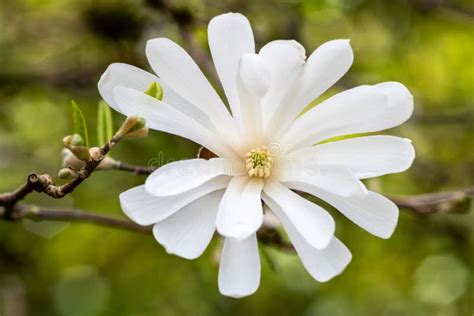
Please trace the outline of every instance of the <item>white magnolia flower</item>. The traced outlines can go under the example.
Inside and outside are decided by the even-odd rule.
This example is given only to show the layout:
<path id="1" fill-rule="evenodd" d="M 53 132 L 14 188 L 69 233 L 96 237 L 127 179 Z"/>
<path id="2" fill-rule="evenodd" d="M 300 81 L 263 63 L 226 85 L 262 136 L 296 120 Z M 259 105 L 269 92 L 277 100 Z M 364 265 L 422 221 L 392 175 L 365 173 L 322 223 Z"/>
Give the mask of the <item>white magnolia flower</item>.
<path id="1" fill-rule="evenodd" d="M 180 46 L 165 37 L 147 41 L 146 55 L 157 76 L 126 64 L 111 64 L 99 82 L 100 93 L 109 105 L 124 115 L 138 115 L 145 118 L 150 128 L 185 137 L 207 148 L 219 157 L 210 160 L 194 159 L 170 163 L 151 173 L 144 185 L 133 188 L 119 195 L 123 211 L 133 220 L 142 225 L 154 225 L 154 237 L 171 253 L 189 259 L 200 257 L 216 231 L 225 238 L 217 283 L 222 294 L 235 297 L 250 295 L 259 287 L 260 263 L 256 234 L 263 221 L 262 200 L 279 219 L 307 270 L 316 280 L 324 282 L 341 273 L 351 260 L 351 252 L 334 236 L 335 226 L 333 218 L 326 210 L 295 193 L 292 189 L 309 193 L 329 203 L 355 223 L 369 232 L 382 238 L 389 238 L 397 225 L 398 209 L 389 199 L 366 189 L 360 180 L 407 170 L 415 157 L 410 140 L 391 136 L 368 136 L 321 143 L 336 136 L 381 131 L 398 125 L 409 119 L 413 109 L 413 97 L 401 83 L 386 82 L 372 86 L 364 85 L 337 94 L 297 117 L 307 106 L 343 76 L 352 64 L 353 54 L 348 40 L 335 40 L 323 44 L 306 59 L 304 47 L 292 40 L 279 40 L 268 43 L 256 54 L 253 33 L 248 20 L 240 14 L 229 13 L 212 18 L 208 28 L 208 38 L 213 60 L 230 107 L 231 113 L 193 60 Z M 163 87 L 164 96 L 161 101 L 144 93 L 155 81 Z"/>

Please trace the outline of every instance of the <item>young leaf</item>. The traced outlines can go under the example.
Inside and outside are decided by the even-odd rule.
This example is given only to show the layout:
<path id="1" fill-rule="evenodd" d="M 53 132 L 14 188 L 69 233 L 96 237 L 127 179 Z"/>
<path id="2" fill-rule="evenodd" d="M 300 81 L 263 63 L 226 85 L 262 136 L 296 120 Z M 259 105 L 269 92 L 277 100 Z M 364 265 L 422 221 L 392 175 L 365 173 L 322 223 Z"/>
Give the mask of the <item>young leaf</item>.
<path id="1" fill-rule="evenodd" d="M 110 107 L 103 101 L 98 102 L 98 111 L 97 130 L 97 134 L 98 144 L 101 145 L 105 144 L 109 140 L 113 137 L 113 130 L 112 113 Z"/>
<path id="2" fill-rule="evenodd" d="M 73 101 L 71 101 L 72 110 L 73 130 L 73 134 L 77 134 L 81 136 L 85 142 L 85 146 L 89 148 L 88 132 L 86 122 L 83 114 L 81 110 L 77 104 Z"/>

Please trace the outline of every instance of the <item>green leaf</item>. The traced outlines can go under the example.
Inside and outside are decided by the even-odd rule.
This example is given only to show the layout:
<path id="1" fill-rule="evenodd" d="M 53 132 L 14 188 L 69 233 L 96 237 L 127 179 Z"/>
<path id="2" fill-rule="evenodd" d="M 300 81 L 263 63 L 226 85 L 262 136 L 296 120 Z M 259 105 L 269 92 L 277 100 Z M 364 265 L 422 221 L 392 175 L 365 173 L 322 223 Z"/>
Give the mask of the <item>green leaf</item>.
<path id="1" fill-rule="evenodd" d="M 83 114 L 81 110 L 77 104 L 73 101 L 71 101 L 72 110 L 73 130 L 73 134 L 77 134 L 81 136 L 85 142 L 85 146 L 89 148 L 89 143 L 87 125 Z"/>
<path id="2" fill-rule="evenodd" d="M 110 107 L 103 101 L 99 101 L 98 106 L 97 134 L 97 137 L 99 145 L 103 145 L 104 144 L 113 137 L 113 130 L 112 113 Z"/>

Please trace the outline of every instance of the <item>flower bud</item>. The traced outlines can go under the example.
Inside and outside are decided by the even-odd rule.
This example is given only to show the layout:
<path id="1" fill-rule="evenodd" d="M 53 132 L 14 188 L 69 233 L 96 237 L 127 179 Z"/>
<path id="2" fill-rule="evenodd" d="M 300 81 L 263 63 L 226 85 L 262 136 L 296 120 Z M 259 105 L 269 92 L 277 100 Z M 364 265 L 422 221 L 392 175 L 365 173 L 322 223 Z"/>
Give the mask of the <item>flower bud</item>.
<path id="1" fill-rule="evenodd" d="M 132 131 L 128 133 L 123 137 L 129 139 L 130 139 L 146 137 L 147 136 L 149 131 L 148 127 L 145 126 L 137 130 Z"/>
<path id="2" fill-rule="evenodd" d="M 74 135 L 69 135 L 63 138 L 63 144 L 68 148 L 72 146 L 84 146 L 85 144 L 83 138 L 78 134 L 72 134 Z"/>
<path id="3" fill-rule="evenodd" d="M 75 171 L 69 168 L 62 168 L 64 169 L 60 169 L 58 173 L 58 177 L 62 179 L 71 179 L 77 177 L 77 175 Z"/>
<path id="4" fill-rule="evenodd" d="M 75 170 L 79 170 L 86 165 L 84 161 L 80 160 L 68 149 L 64 149 L 62 152 L 62 158 L 63 156 L 62 165 L 63 168 L 67 168 Z M 111 157 L 107 156 L 101 161 L 101 162 L 97 168 L 95 169 L 98 170 L 105 170 L 112 169 L 117 164 L 116 160 Z M 92 151 L 94 151 L 94 148 L 91 148 Z M 92 152 L 90 156 L 93 156 Z"/>
<path id="5" fill-rule="evenodd" d="M 84 161 L 78 159 L 69 149 L 65 148 L 64 148 L 62 152 L 62 167 L 65 168 L 71 168 L 75 170 L 79 170 L 80 169 L 85 165 Z"/>
<path id="6" fill-rule="evenodd" d="M 145 92 L 145 94 L 146 94 L 160 101 L 163 99 L 163 91 L 162 86 L 157 82 L 155 81 L 150 84 Z"/>
<path id="7" fill-rule="evenodd" d="M 73 134 L 75 135 L 70 135 L 63 138 L 63 143 L 74 155 L 76 157 L 80 160 L 84 161 L 88 161 L 90 158 L 89 150 L 87 147 L 83 146 L 84 143 L 81 136 L 77 134 Z"/>
<path id="8" fill-rule="evenodd" d="M 106 170 L 113 169 L 117 164 L 116 160 L 111 157 L 107 156 L 101 161 L 101 162 L 97 168 L 95 169 L 98 170 Z"/>
<path id="9" fill-rule="evenodd" d="M 127 118 L 127 119 L 122 125 L 116 134 L 116 136 L 124 138 L 136 138 L 145 137 L 148 133 L 148 129 L 145 125 L 147 121 L 143 118 L 136 116 L 131 116 Z"/>
<path id="10" fill-rule="evenodd" d="M 138 116 L 134 115 L 133 116 L 129 116 L 121 126 L 117 132 L 116 131 L 116 136 L 121 137 L 122 137 L 126 134 L 137 124 L 138 120 Z"/>

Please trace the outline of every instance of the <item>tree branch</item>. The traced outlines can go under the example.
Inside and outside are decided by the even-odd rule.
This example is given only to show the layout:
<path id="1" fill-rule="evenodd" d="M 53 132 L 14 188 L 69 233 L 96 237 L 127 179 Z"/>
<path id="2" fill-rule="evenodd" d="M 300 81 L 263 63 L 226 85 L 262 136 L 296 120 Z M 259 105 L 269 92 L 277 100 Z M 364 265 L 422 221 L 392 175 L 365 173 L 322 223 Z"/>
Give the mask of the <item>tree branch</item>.
<path id="1" fill-rule="evenodd" d="M 57 221 L 80 222 L 98 225 L 104 227 L 116 228 L 121 229 L 145 233 L 151 232 L 151 226 L 141 226 L 129 220 L 111 216 L 99 214 L 78 209 L 67 209 L 47 208 L 30 205 L 18 205 L 14 213 L 14 220 L 20 220 L 18 219 L 28 218 L 36 221 L 45 220 Z"/>
<path id="2" fill-rule="evenodd" d="M 16 210 L 15 205 L 29 194 L 35 191 L 37 192 L 44 193 L 54 198 L 61 198 L 74 191 L 76 187 L 80 185 L 83 181 L 87 179 L 100 164 L 110 150 L 121 140 L 122 136 L 118 131 L 106 144 L 99 148 L 94 148 L 89 150 L 90 154 L 90 158 L 85 162 L 84 166 L 77 171 L 75 171 L 75 177 L 68 182 L 62 185 L 56 185 L 51 175 L 47 174 L 39 174 L 33 173 L 28 176 L 25 184 L 24 184 L 14 192 L 0 194 L 0 206 L 3 207 L 3 218 L 8 219 L 13 219 L 15 210 Z M 121 128 L 128 122 L 128 119 Z"/>
<path id="3" fill-rule="evenodd" d="M 449 213 L 465 213 L 469 212 L 473 196 L 474 198 L 474 186 L 447 192 L 433 193 L 411 196 L 390 196 L 390 198 L 398 207 L 412 211 L 419 214 L 431 214 L 440 212 Z"/>
<path id="4" fill-rule="evenodd" d="M 45 220 L 56 221 L 79 222 L 106 227 L 125 230 L 147 234 L 152 232 L 152 226 L 141 226 L 129 220 L 107 215 L 104 215 L 78 209 L 65 209 L 47 208 L 30 205 L 16 205 L 13 220 L 20 220 L 26 218 L 38 221 Z M 262 243 L 280 248 L 285 250 L 292 251 L 293 249 L 292 245 L 282 237 L 280 233 L 274 228 L 263 226 L 257 233 L 259 239 Z"/>
<path id="5" fill-rule="evenodd" d="M 45 220 L 76 222 L 81 222 L 106 227 L 144 233 L 150 233 L 153 226 L 141 226 L 129 220 L 107 215 L 99 214 L 78 209 L 59 209 L 22 204 L 16 204 L 10 220 L 19 220 L 26 218 L 38 221 Z M 391 196 L 390 199 L 401 208 L 409 210 L 417 214 L 431 214 L 439 212 L 460 213 L 464 213 L 469 210 L 471 201 L 474 196 L 474 187 L 468 187 L 460 190 L 446 192 L 434 193 L 411 196 Z M 257 233 L 259 241 L 264 244 L 273 246 L 286 251 L 294 251 L 293 246 L 286 240 L 282 236 L 276 228 L 263 225 Z M 5 217 L 0 208 L 0 217 Z"/>
<path id="6" fill-rule="evenodd" d="M 138 165 L 134 165 L 126 163 L 120 161 L 116 161 L 111 168 L 111 169 L 131 172 L 136 175 L 148 175 L 152 173 L 156 169 L 152 167 Z"/>

